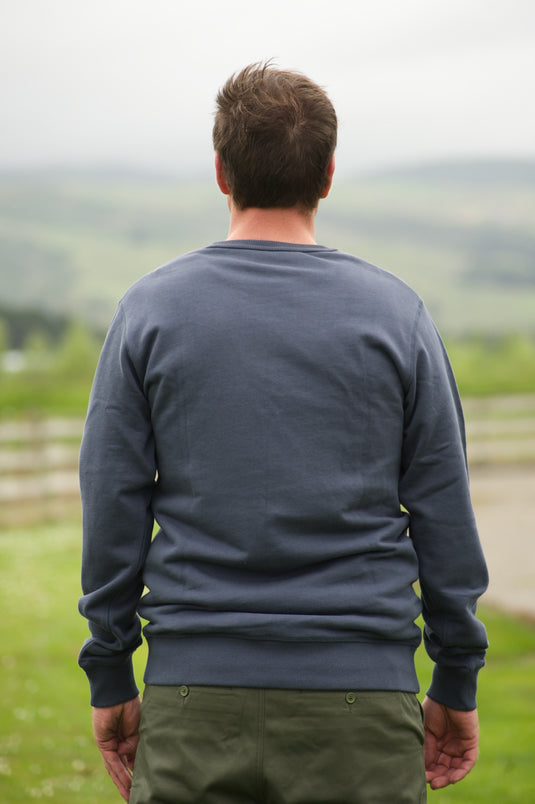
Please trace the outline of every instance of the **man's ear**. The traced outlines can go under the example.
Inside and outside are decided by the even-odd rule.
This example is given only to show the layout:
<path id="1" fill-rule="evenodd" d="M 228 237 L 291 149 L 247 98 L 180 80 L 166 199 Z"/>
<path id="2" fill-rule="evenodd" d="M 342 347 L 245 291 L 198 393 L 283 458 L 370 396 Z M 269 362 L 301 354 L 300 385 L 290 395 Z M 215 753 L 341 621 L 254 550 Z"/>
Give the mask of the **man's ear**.
<path id="1" fill-rule="evenodd" d="M 215 165 L 216 181 L 219 188 L 224 195 L 230 195 L 230 191 L 226 180 L 221 158 L 218 152 L 216 150 L 215 155 Z"/>
<path id="2" fill-rule="evenodd" d="M 333 177 L 335 169 L 335 159 L 334 154 L 331 158 L 327 167 L 326 176 L 326 183 L 323 191 L 320 198 L 326 198 L 330 191 L 332 185 Z"/>

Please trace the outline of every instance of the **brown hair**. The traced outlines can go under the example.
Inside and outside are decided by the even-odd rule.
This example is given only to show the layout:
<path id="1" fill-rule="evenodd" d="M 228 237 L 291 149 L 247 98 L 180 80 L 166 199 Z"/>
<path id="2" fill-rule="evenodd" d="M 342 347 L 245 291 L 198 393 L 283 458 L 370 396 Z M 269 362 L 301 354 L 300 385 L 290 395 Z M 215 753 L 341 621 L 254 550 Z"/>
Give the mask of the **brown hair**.
<path id="1" fill-rule="evenodd" d="M 256 63 L 248 66 L 229 78 L 217 95 L 217 107 L 213 132 L 213 144 L 220 157 L 227 184 L 234 202 L 239 208 L 256 207 L 299 207 L 305 210 L 314 209 L 327 185 L 327 168 L 336 146 L 337 120 L 334 108 L 324 90 L 301 73 L 279 70 L 266 63 Z"/>

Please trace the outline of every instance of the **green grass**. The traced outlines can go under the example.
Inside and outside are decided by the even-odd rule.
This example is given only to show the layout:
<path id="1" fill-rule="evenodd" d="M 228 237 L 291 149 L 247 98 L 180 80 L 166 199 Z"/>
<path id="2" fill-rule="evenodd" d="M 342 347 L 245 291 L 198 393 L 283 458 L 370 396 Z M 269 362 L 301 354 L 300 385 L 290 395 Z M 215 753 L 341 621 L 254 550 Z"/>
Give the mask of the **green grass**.
<path id="1" fill-rule="evenodd" d="M 87 630 L 76 610 L 79 588 L 80 525 L 72 523 L 5 531 L 0 538 L 0 603 L 3 617 L 0 680 L 2 692 L 0 704 L 0 801 L 7 804 L 43 799 L 62 804 L 112 804 L 121 800 L 107 777 L 91 737 L 87 683 L 75 660 Z M 480 678 L 481 755 L 473 773 L 458 786 L 430 794 L 430 801 L 444 804 L 448 802 L 520 804 L 535 800 L 535 775 L 532 768 L 535 749 L 535 626 L 487 609 L 482 615 L 488 627 L 491 646 L 488 664 Z M 429 677 L 430 665 L 422 651 L 418 651 L 418 667 L 423 690 Z M 144 652 L 142 648 L 136 661 L 138 679 L 141 683 Z"/>
<path id="2" fill-rule="evenodd" d="M 92 380 L 92 376 L 84 379 L 75 379 L 67 381 L 60 381 L 51 374 L 34 375 L 30 377 L 21 374 L 0 377 L 0 419 L 14 419 L 24 416 L 84 416 L 86 412 Z"/>
<path id="3" fill-rule="evenodd" d="M 449 341 L 447 345 L 449 355 L 461 393 L 466 396 L 486 396 L 494 394 L 531 393 L 535 392 L 535 338 L 513 333 L 506 337 L 493 339 L 473 338 Z"/>

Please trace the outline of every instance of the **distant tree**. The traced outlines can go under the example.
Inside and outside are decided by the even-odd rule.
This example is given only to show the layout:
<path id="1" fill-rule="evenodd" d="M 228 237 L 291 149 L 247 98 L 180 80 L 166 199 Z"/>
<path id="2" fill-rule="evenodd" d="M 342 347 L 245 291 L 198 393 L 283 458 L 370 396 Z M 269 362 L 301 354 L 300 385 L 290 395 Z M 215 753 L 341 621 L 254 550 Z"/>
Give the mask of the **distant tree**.
<path id="1" fill-rule="evenodd" d="M 8 329 L 6 321 L 0 317 L 0 367 L 1 369 L 2 362 L 1 358 L 3 357 L 4 353 L 8 350 L 9 346 L 8 341 Z"/>
<path id="2" fill-rule="evenodd" d="M 30 335 L 36 332 L 43 333 L 50 343 L 59 343 L 68 325 L 68 316 L 50 313 L 42 310 L 12 307 L 5 305 L 0 305 L 0 317 L 6 324 L 8 337 L 9 349 L 19 350 L 23 349 Z"/>
<path id="3" fill-rule="evenodd" d="M 7 325 L 4 319 L 0 317 L 0 376 L 5 372 L 6 366 L 5 358 L 8 350 L 8 334 Z"/>
<path id="4" fill-rule="evenodd" d="M 98 359 L 101 343 L 91 331 L 82 323 L 74 320 L 68 327 L 65 332 L 58 348 L 54 354 L 51 368 L 54 374 L 66 380 L 71 379 L 81 379 L 92 376 Z"/>
<path id="5" fill-rule="evenodd" d="M 24 343 L 23 351 L 25 372 L 29 374 L 41 374 L 47 371 L 50 367 L 53 348 L 49 339 L 45 333 L 39 330 L 34 330 L 28 335 Z"/>

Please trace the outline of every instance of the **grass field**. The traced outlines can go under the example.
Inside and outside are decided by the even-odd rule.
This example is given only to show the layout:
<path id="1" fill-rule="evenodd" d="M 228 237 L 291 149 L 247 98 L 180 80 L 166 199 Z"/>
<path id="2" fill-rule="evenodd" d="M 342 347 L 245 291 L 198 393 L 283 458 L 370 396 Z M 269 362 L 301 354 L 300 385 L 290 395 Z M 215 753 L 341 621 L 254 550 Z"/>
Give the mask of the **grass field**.
<path id="1" fill-rule="evenodd" d="M 0 802 L 11 804 L 46 798 L 60 804 L 112 804 L 121 800 L 104 771 L 91 738 L 87 683 L 76 663 L 78 650 L 86 634 L 85 624 L 77 613 L 79 582 L 80 527 L 76 522 L 3 532 L 0 541 L 0 604 L 3 618 L 0 669 L 1 698 L 0 709 Z M 535 624 L 515 620 L 488 609 L 481 614 L 488 628 L 491 645 L 488 662 L 480 678 L 481 755 L 473 773 L 458 786 L 430 794 L 430 802 L 525 804 L 535 800 Z M 418 668 L 424 690 L 431 667 L 421 649 L 418 655 Z M 144 654 L 142 648 L 137 659 L 138 678 L 141 682 Z"/>

